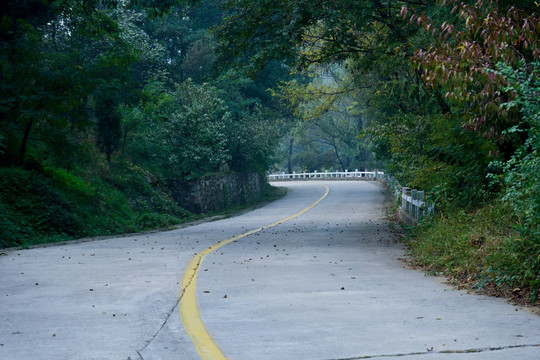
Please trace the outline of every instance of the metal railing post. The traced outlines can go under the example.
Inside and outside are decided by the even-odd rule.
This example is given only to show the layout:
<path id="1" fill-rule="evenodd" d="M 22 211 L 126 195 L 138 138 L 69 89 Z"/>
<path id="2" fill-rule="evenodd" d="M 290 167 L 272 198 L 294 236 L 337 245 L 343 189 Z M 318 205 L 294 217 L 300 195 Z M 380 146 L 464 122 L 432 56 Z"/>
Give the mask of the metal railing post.
<path id="1" fill-rule="evenodd" d="M 417 190 L 415 189 L 411 190 L 411 212 L 414 218 L 418 219 L 418 210 L 417 212 L 418 207 L 417 204 L 418 204 L 416 199 L 417 197 L 417 191 Z"/>
<path id="2" fill-rule="evenodd" d="M 422 218 L 425 214 L 425 204 L 424 200 L 425 196 L 425 192 L 423 191 L 418 191 L 417 194 L 419 203 L 418 212 L 418 219 Z"/>
<path id="3" fill-rule="evenodd" d="M 402 193 L 401 197 L 402 203 L 402 207 L 405 209 L 407 209 L 407 202 L 406 198 L 407 194 L 407 189 L 406 187 L 402 187 Z"/>

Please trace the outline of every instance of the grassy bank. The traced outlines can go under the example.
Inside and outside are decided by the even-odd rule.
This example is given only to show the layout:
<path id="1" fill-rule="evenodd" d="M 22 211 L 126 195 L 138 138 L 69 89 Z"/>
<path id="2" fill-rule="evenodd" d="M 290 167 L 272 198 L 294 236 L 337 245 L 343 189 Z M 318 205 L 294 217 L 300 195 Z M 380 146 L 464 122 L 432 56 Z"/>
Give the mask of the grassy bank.
<path id="1" fill-rule="evenodd" d="M 540 304 L 538 300 L 540 283 L 540 242 L 538 238 L 520 233 L 519 228 L 520 219 L 515 216 L 508 205 L 501 201 L 495 201 L 474 211 L 468 212 L 456 210 L 437 215 L 423 222 L 417 227 L 411 230 L 408 243 L 413 262 L 432 273 L 445 276 L 457 285 L 498 296 L 510 297 L 521 303 Z"/>
<path id="2" fill-rule="evenodd" d="M 26 170 L 18 168 L 0 168 L 0 248 L 13 247 L 26 247 L 37 244 L 87 237 L 112 235 L 158 229 L 164 229 L 205 216 L 192 214 L 173 201 L 167 188 L 161 185 L 159 180 L 143 169 L 124 163 L 120 163 L 101 167 L 93 172 L 69 172 L 60 168 L 48 167 L 35 170 Z M 272 189 L 267 189 L 264 199 L 269 199 L 276 195 Z M 223 211 L 224 214 L 239 210 L 239 208 Z"/>
<path id="3" fill-rule="evenodd" d="M 190 218 L 192 214 L 184 210 L 172 200 L 166 190 L 155 184 L 142 169 L 135 167 L 128 169 L 129 165 L 121 164 L 114 167 L 105 167 L 94 173 L 85 173 L 69 172 L 63 169 L 51 167 L 30 171 L 18 168 L 4 168 L 0 170 L 0 247 L 23 246 L 83 237 L 107 235 L 140 231 L 157 228 L 163 228 L 177 224 Z"/>

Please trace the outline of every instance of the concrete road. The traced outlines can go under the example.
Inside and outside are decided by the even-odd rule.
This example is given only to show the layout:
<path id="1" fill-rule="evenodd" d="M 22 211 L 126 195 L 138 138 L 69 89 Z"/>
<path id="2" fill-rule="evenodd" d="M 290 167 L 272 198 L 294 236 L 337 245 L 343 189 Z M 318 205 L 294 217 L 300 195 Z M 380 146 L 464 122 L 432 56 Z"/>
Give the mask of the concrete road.
<path id="1" fill-rule="evenodd" d="M 4 252 L 0 259 L 0 359 L 71 359 L 201 359 L 180 318 L 178 300 L 184 294 L 181 285 L 188 263 L 210 246 L 297 214 L 295 218 L 241 238 L 205 255 L 199 264 L 194 295 L 198 304 L 192 315 L 200 318 L 213 343 L 227 358 L 235 360 L 284 359 L 307 360 L 384 358 L 416 360 L 429 359 L 540 359 L 540 317 L 500 300 L 454 290 L 440 280 L 406 268 L 401 260 L 405 251 L 395 240 L 396 235 L 384 217 L 382 188 L 375 182 L 326 182 L 330 190 L 328 196 L 307 212 L 298 214 L 326 194 L 323 182 L 278 183 L 289 189 L 285 198 L 241 216 L 165 232 L 39 248 Z"/>

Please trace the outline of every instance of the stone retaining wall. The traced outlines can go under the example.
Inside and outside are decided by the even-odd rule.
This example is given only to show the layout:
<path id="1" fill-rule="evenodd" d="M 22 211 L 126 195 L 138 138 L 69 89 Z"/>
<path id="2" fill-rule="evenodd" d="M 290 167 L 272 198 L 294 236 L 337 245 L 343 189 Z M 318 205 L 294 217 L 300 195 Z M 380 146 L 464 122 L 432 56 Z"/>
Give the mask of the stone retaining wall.
<path id="1" fill-rule="evenodd" d="M 229 174 L 208 175 L 196 180 L 189 181 L 179 180 L 174 180 L 170 182 L 170 186 L 174 200 L 178 202 L 183 208 L 195 213 L 206 213 L 225 209 L 244 204 L 258 199 L 262 196 L 266 180 L 263 175 L 256 173 L 233 173 Z"/>

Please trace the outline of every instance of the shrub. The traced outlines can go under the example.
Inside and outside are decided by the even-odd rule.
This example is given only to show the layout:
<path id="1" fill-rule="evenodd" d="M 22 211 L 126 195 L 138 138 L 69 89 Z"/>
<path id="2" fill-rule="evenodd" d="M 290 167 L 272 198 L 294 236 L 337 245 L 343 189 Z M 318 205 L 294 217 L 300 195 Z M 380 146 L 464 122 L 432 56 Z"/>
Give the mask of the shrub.
<path id="1" fill-rule="evenodd" d="M 51 181 L 35 171 L 28 171 L 12 168 L 0 169 L 0 204 L 3 216 L 0 225 L 1 243 L 3 247 L 20 245 L 29 241 L 33 238 L 45 235 L 64 234 L 73 235 L 77 233 L 79 225 L 75 218 L 70 205 L 66 198 L 51 185 Z"/>
<path id="2" fill-rule="evenodd" d="M 416 263 L 426 267 L 430 271 L 450 276 L 458 281 L 467 283 L 479 289 L 489 285 L 502 291 L 516 287 L 528 288 L 532 301 L 536 301 L 540 282 L 540 244 L 532 237 L 521 234 L 516 226 L 520 219 L 513 213 L 511 205 L 499 199 L 474 211 L 453 210 L 428 219 L 413 230 L 413 240 L 409 242 L 410 253 Z"/>
<path id="3" fill-rule="evenodd" d="M 507 163 L 501 164 L 504 169 L 503 179 L 506 186 L 506 193 L 504 197 L 513 207 L 514 211 L 521 217 L 523 224 L 522 230 L 540 241 L 540 96 L 540 60 L 530 64 L 530 69 L 521 61 L 519 69 L 515 70 L 505 65 L 499 65 L 499 73 L 505 76 L 509 85 L 505 91 L 517 94 L 516 99 L 501 106 L 508 109 L 518 107 L 523 119 L 517 124 L 508 129 L 505 133 L 512 134 L 519 134 L 526 139 Z"/>

